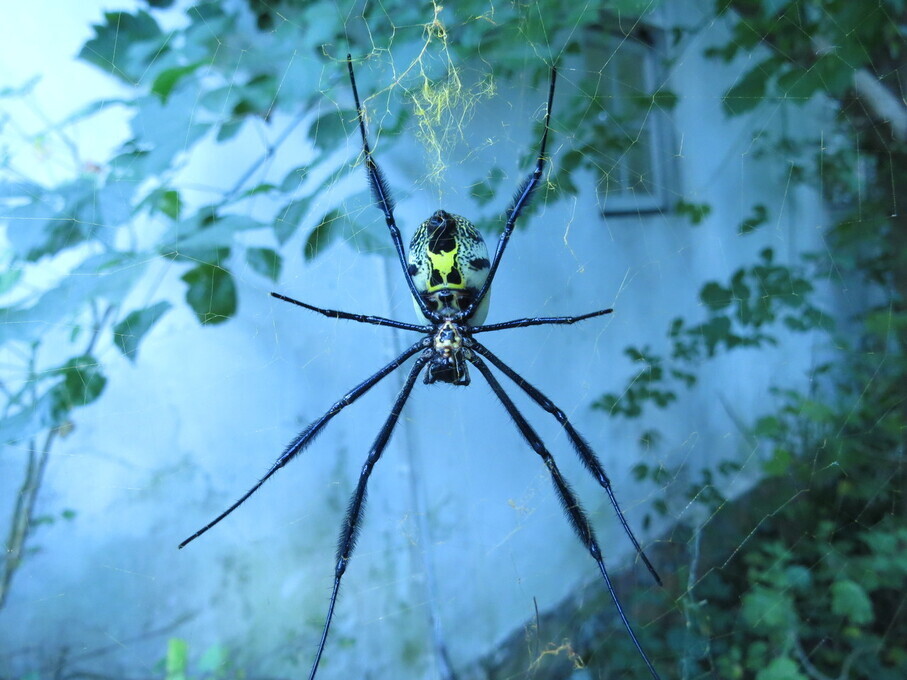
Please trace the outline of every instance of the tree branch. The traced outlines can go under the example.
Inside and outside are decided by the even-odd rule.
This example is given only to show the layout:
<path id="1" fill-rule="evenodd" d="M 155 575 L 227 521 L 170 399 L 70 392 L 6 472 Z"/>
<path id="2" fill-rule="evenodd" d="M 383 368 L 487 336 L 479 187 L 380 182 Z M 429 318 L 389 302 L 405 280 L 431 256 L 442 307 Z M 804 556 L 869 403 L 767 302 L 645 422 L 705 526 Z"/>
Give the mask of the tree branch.
<path id="1" fill-rule="evenodd" d="M 5 605 L 13 575 L 21 564 L 24 546 L 32 523 L 35 503 L 49 456 L 50 449 L 57 432 L 56 427 L 47 433 L 43 447 L 38 452 L 35 437 L 31 438 L 29 447 L 26 474 L 17 496 L 9 533 L 6 543 L 6 550 L 0 575 L 0 610 Z"/>

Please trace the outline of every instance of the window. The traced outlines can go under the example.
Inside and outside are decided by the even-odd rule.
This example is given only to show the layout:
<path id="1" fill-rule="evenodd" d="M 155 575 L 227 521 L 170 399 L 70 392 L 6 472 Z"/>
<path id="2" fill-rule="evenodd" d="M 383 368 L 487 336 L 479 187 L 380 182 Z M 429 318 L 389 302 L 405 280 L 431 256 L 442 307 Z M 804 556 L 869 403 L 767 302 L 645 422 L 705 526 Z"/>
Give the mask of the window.
<path id="1" fill-rule="evenodd" d="M 666 88 L 659 34 L 655 29 L 638 27 L 629 35 L 607 31 L 603 28 L 588 32 L 584 53 L 585 67 L 593 83 L 597 73 L 598 81 L 597 91 L 590 93 L 590 107 L 586 124 L 592 124 L 592 143 L 586 152 L 598 176 L 598 189 L 603 213 L 610 215 L 626 213 L 659 212 L 669 208 L 671 169 L 673 153 L 670 149 L 669 113 L 677 97 Z"/>

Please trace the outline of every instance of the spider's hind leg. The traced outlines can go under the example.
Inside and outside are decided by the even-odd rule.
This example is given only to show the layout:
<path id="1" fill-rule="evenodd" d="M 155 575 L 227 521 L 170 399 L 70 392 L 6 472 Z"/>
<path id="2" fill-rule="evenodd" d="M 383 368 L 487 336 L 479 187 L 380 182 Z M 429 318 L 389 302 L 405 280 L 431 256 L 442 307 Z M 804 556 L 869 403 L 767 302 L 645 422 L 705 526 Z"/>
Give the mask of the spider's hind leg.
<path id="1" fill-rule="evenodd" d="M 573 447 L 584 466 L 596 479 L 605 491 L 616 514 L 618 519 L 640 558 L 658 585 L 664 584 L 636 538 L 626 519 L 614 493 L 611 482 L 601 463 L 584 437 L 578 433 L 561 410 L 542 393 L 480 343 L 473 341 L 472 350 L 483 356 L 515 383 L 534 401 L 544 410 L 554 416 L 564 429 Z"/>
<path id="2" fill-rule="evenodd" d="M 553 458 L 538 435 L 524 418 L 485 363 L 478 356 L 472 355 L 470 360 L 486 379 L 495 394 L 513 420 L 523 437 L 534 451 L 542 458 L 551 476 L 556 493 L 569 522 L 597 564 L 620 619 L 630 638 L 654 679 L 660 680 L 660 677 L 649 659 L 628 620 L 606 569 L 602 552 L 588 518 L 571 488 L 561 474 Z"/>
<path id="3" fill-rule="evenodd" d="M 416 361 L 393 405 L 387 419 L 378 434 L 361 471 L 357 487 L 350 500 L 339 537 L 334 580 L 327 614 L 317 652 L 310 671 L 309 680 L 314 680 L 327 640 L 339 591 L 340 583 L 351 557 L 357 539 L 366 499 L 367 484 L 374 466 L 380 458 L 389 440 L 404 405 L 410 395 L 418 375 L 429 360 L 431 353 L 423 353 Z"/>

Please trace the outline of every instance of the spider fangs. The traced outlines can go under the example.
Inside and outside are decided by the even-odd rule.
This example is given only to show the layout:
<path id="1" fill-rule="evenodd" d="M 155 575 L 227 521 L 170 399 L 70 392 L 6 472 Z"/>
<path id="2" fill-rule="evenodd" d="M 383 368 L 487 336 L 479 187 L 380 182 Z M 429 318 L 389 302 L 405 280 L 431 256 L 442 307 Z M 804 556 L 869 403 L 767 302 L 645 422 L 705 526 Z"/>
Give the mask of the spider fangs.
<path id="1" fill-rule="evenodd" d="M 425 383 L 446 382 L 455 385 L 469 385 L 468 365 L 472 364 L 484 378 L 530 448 L 542 458 L 569 523 L 597 565 L 621 623 L 653 678 L 660 678 L 631 627 L 605 567 L 603 554 L 589 519 L 541 438 L 526 420 L 486 364 L 485 359 L 519 387 L 529 398 L 558 421 L 583 465 L 605 491 L 619 521 L 642 562 L 660 586 L 661 581 L 630 528 L 618 504 L 609 479 L 593 450 L 554 403 L 475 338 L 474 334 L 541 325 L 568 325 L 612 312 L 610 308 L 570 317 L 537 317 L 485 324 L 490 287 L 519 215 L 528 204 L 543 175 L 557 71 L 552 68 L 542 137 L 535 167 L 515 194 L 491 262 L 481 235 L 468 220 L 439 209 L 420 226 L 412 240 L 407 258 L 393 212 L 394 206 L 384 177 L 372 156 L 366 132 L 364 112 L 356 86 L 350 55 L 346 56 L 362 143 L 364 164 L 375 201 L 383 213 L 406 282 L 419 315 L 427 322 L 420 325 L 380 317 L 321 308 L 274 292 L 274 297 L 326 316 L 421 333 L 423 337 L 346 394 L 293 439 L 261 479 L 227 509 L 180 544 L 180 549 L 212 528 L 242 504 L 274 474 L 307 448 L 332 418 L 413 357 L 417 356 L 364 463 L 341 526 L 332 588 L 321 636 L 308 679 L 314 680 L 327 641 L 341 582 L 353 553 L 364 510 L 367 484 L 373 469 L 383 453 L 420 372 L 426 368 Z"/>

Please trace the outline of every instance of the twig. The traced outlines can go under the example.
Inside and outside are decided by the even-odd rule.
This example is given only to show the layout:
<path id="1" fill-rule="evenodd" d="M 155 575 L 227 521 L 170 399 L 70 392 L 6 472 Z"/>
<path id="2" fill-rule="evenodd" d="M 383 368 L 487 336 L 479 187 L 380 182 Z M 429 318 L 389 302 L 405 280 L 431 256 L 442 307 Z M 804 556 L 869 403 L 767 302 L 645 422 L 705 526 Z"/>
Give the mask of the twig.
<path id="1" fill-rule="evenodd" d="M 231 189 L 224 194 L 223 199 L 225 203 L 233 199 L 255 172 L 267 161 L 274 156 L 277 150 L 290 135 L 308 115 L 307 111 L 299 112 L 286 128 L 256 161 L 252 163 Z"/>
<path id="2" fill-rule="evenodd" d="M 6 542 L 6 552 L 0 577 L 0 610 L 4 606 L 14 574 L 21 564 L 23 550 L 32 523 L 35 503 L 49 456 L 50 449 L 57 432 L 56 427 L 47 433 L 43 447 L 38 453 L 36 438 L 32 437 L 30 441 L 26 474 L 17 496 L 8 538 Z"/>

